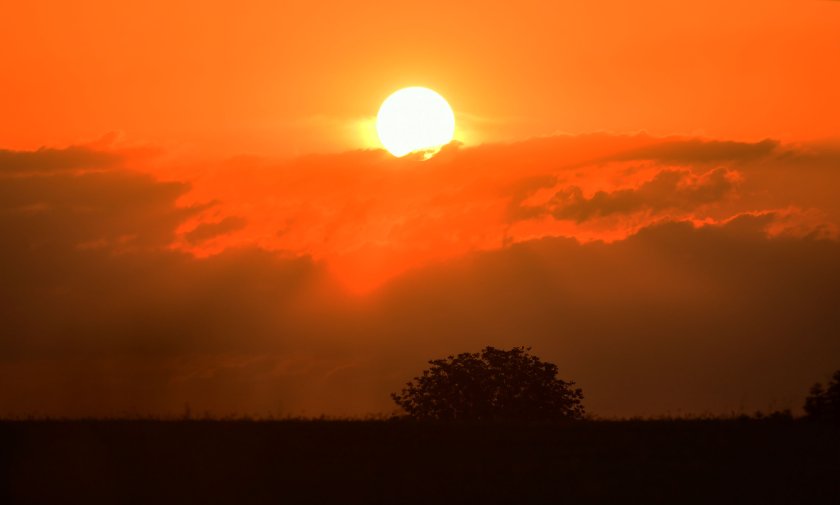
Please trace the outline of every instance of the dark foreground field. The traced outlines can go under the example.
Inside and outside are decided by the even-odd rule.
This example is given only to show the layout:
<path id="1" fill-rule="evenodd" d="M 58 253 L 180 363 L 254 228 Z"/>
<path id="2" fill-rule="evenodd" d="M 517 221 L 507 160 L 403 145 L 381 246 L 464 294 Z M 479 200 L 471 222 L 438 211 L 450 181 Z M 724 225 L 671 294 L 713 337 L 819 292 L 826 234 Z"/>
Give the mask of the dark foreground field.
<path id="1" fill-rule="evenodd" d="M 588 422 L 565 426 L 492 425 L 430 425 L 383 421 L 72 421 L 0 422 L 0 503 L 90 504 L 159 503 L 391 504 L 662 503 L 674 504 L 767 503 L 840 503 L 840 429 L 789 420 L 735 421 L 652 421 Z"/>

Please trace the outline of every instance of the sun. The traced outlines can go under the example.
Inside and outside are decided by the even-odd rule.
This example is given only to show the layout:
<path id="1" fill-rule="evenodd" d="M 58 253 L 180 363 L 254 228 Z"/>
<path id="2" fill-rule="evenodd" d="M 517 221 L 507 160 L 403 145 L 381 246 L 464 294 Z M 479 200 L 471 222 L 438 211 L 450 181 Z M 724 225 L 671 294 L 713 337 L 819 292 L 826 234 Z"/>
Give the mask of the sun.
<path id="1" fill-rule="evenodd" d="M 382 103 L 377 116 L 376 128 L 380 140 L 385 149 L 395 156 L 400 157 L 414 151 L 432 151 L 452 141 L 455 129 L 455 119 L 453 111 L 445 99 L 435 91 L 422 87 L 408 87 L 394 92 Z"/>

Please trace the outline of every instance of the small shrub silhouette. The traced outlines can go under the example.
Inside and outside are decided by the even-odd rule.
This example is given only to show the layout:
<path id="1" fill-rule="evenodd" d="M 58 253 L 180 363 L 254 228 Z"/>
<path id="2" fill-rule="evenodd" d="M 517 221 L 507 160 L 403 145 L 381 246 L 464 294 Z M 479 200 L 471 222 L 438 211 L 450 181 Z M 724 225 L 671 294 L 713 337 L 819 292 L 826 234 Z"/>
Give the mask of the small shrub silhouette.
<path id="1" fill-rule="evenodd" d="M 833 374 L 832 379 L 825 388 L 820 382 L 814 385 L 811 389 L 805 403 L 804 410 L 809 418 L 824 421 L 840 424 L 840 369 Z"/>
<path id="2" fill-rule="evenodd" d="M 430 367 L 412 381 L 400 392 L 390 396 L 411 418 L 428 420 L 477 421 L 493 420 L 516 421 L 551 421 L 581 419 L 585 413 L 582 403 L 583 394 L 581 389 L 573 387 L 575 383 L 557 379 L 557 365 L 543 361 L 531 354 L 529 347 L 515 347 L 508 351 L 488 346 L 478 353 L 465 353 L 429 361 Z"/>

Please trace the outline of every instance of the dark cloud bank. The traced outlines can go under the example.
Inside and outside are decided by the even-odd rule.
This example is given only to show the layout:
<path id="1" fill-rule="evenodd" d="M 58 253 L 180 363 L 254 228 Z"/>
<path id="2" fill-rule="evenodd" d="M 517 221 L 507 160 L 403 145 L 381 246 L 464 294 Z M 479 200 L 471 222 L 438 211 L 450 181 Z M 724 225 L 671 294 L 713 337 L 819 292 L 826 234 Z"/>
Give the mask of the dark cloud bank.
<path id="1" fill-rule="evenodd" d="M 735 412 L 799 406 L 808 386 L 840 366 L 840 244 L 817 233 L 771 236 L 766 232 L 781 216 L 773 211 L 741 213 L 721 224 L 698 227 L 684 221 L 660 220 L 621 241 L 580 243 L 570 238 L 541 238 L 409 272 L 369 296 L 345 295 L 318 261 L 250 248 L 232 249 L 203 260 L 169 248 L 179 224 L 199 210 L 174 205 L 188 187 L 121 170 L 110 156 L 74 147 L 66 151 L 0 152 L 0 275 L 0 415 L 31 414 L 68 415 L 179 414 L 188 402 L 194 412 L 218 414 L 360 414 L 392 411 L 388 395 L 421 370 L 427 359 L 489 345 L 528 345 L 585 389 L 588 409 L 603 416 Z M 549 212 L 558 219 L 582 220 L 595 213 L 699 205 L 733 191 L 726 172 L 735 164 L 773 156 L 764 169 L 768 177 L 781 173 L 778 156 L 796 160 L 801 172 L 826 173 L 833 165 L 817 155 L 771 154 L 781 149 L 774 143 L 744 144 L 690 142 L 680 145 L 663 144 L 628 156 L 637 159 L 662 156 L 703 165 L 699 172 L 668 171 L 630 192 L 587 198 L 572 191 L 553 198 Z M 198 242 L 244 226 L 241 217 L 195 227 L 186 237 Z M 484 148 L 491 161 L 504 158 L 504 145 Z M 446 155 L 478 163 L 475 150 Z M 114 169 L 78 173 L 78 169 L 104 164 Z M 536 158 L 549 149 L 542 141 L 533 145 Z M 738 165 L 748 176 L 758 168 Z"/>

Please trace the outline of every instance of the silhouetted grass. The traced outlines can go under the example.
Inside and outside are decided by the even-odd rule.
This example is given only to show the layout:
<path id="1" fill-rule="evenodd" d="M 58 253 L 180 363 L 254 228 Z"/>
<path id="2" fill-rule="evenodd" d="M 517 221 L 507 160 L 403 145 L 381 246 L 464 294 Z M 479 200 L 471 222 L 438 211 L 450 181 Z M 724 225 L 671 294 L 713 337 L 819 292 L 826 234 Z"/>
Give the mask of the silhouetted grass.
<path id="1" fill-rule="evenodd" d="M 840 503 L 840 428 L 781 417 L 762 419 L 739 419 L 588 421 L 564 425 L 530 424 L 441 424 L 386 420 L 82 420 L 0 421 L 0 503 L 100 504 L 137 503 L 416 504 L 634 503 L 703 504 L 738 503 Z"/>

